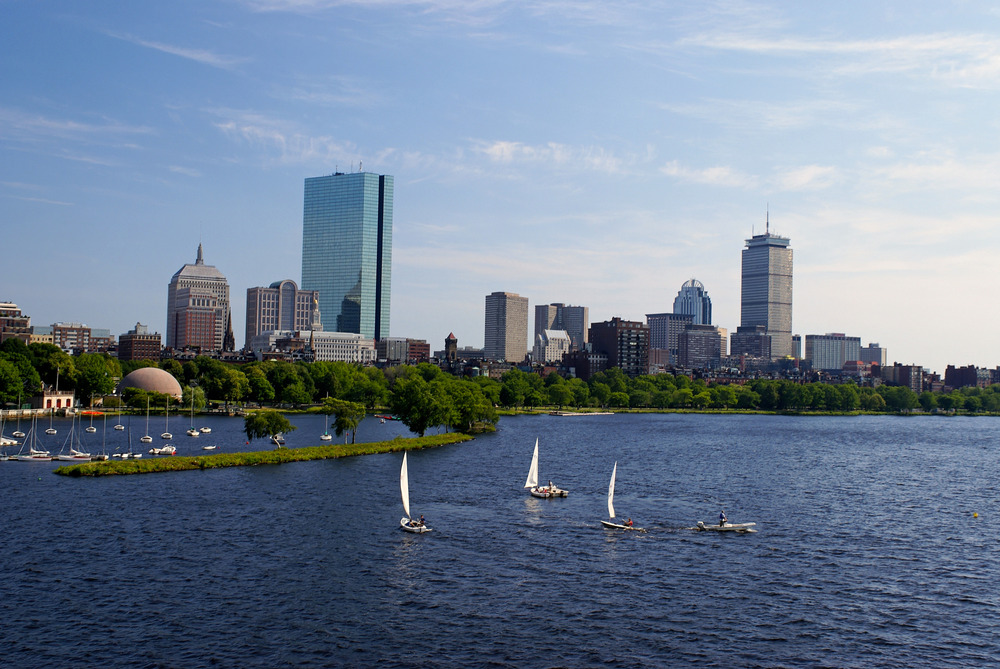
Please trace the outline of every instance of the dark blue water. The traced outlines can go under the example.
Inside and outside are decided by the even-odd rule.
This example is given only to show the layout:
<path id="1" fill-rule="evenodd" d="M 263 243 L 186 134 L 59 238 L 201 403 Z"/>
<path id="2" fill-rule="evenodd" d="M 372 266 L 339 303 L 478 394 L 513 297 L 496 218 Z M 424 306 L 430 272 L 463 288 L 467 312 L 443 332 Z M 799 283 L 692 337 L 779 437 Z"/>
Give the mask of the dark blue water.
<path id="1" fill-rule="evenodd" d="M 539 417 L 503 418 L 499 432 L 466 444 L 410 453 L 411 510 L 424 514 L 435 532 L 415 536 L 399 531 L 398 454 L 262 467 L 85 480 L 53 476 L 43 463 L 0 463 L 4 523 L 0 543 L 0 665 L 29 667 L 466 666 L 975 667 L 1000 665 L 1000 589 L 996 586 L 1000 541 L 997 530 L 1000 423 L 993 419 L 818 418 L 625 415 L 571 418 Z M 522 489 L 536 435 L 541 441 L 541 477 L 571 490 L 567 499 L 537 500 Z M 603 530 L 608 479 L 617 459 L 616 511 L 650 530 L 646 535 Z M 732 521 L 757 521 L 757 534 L 732 536 L 683 529 L 715 518 L 723 506 Z"/>

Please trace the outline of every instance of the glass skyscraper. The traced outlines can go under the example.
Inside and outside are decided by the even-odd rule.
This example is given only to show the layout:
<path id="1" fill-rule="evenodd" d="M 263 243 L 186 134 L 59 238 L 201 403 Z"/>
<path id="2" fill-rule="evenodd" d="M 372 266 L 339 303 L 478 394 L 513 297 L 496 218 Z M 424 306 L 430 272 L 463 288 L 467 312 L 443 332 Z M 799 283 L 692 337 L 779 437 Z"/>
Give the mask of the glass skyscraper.
<path id="1" fill-rule="evenodd" d="M 770 234 L 768 230 L 765 234 L 752 236 L 742 253 L 741 327 L 765 326 L 767 334 L 771 336 L 771 354 L 775 359 L 793 355 L 792 340 L 792 249 L 788 248 L 790 239 Z"/>
<path id="2" fill-rule="evenodd" d="M 708 325 L 712 323 L 712 305 L 711 300 L 702 282 L 695 279 L 690 279 L 683 284 L 673 304 L 673 314 L 687 314 L 692 315 L 694 324 Z"/>
<path id="3" fill-rule="evenodd" d="M 318 290 L 321 319 L 326 330 L 355 333 L 377 340 L 389 337 L 393 198 L 393 176 L 362 172 L 347 174 L 341 173 L 305 179 L 304 196 L 302 267 L 302 290 Z"/>

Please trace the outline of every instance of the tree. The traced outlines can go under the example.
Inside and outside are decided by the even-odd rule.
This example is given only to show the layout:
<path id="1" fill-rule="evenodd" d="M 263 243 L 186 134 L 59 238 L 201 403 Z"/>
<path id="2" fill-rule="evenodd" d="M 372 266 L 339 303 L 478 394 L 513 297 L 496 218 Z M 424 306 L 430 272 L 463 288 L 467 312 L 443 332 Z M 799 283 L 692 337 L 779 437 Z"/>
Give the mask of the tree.
<path id="1" fill-rule="evenodd" d="M 346 433 L 351 435 L 351 443 L 356 443 L 356 428 L 366 414 L 365 408 L 363 404 L 328 397 L 323 400 L 321 412 L 328 416 L 335 415 L 334 426 L 336 436 L 345 435 L 345 445 L 347 441 Z"/>
<path id="2" fill-rule="evenodd" d="M 76 390 L 81 399 L 107 395 L 113 393 L 115 388 L 115 378 L 121 377 L 121 368 L 117 360 L 104 353 L 84 353 L 76 358 L 75 363 L 77 373 Z"/>
<path id="3" fill-rule="evenodd" d="M 413 432 L 423 436 L 429 427 L 446 424 L 447 407 L 443 397 L 437 392 L 439 386 L 432 386 L 419 374 L 414 374 L 408 377 L 398 379 L 390 397 L 390 407 L 395 415 Z"/>
<path id="4" fill-rule="evenodd" d="M 259 438 L 270 438 L 278 434 L 293 431 L 297 428 L 288 421 L 283 414 L 274 410 L 262 410 L 249 413 L 244 420 L 244 430 L 248 440 L 252 441 Z"/>

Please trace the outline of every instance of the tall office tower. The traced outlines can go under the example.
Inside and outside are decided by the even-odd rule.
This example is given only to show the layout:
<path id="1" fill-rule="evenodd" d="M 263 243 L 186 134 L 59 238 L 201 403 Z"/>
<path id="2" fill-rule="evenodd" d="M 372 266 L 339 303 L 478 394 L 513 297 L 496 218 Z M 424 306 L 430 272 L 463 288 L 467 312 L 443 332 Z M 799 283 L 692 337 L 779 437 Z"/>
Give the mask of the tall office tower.
<path id="1" fill-rule="evenodd" d="M 765 234 L 752 236 L 747 242 L 742 257 L 741 327 L 763 325 L 771 338 L 771 352 L 773 357 L 780 358 L 792 355 L 792 280 L 793 258 L 792 249 L 788 248 L 790 239 L 770 234 L 769 229 Z"/>
<path id="2" fill-rule="evenodd" d="M 327 330 L 360 334 L 377 340 L 389 336 L 393 205 L 393 176 L 362 172 L 339 173 L 306 179 L 304 190 L 302 266 L 302 290 L 319 291 L 319 307 Z"/>
<path id="3" fill-rule="evenodd" d="M 673 314 L 689 314 L 693 316 L 693 324 L 700 325 L 708 325 L 712 323 L 712 307 L 711 300 L 703 284 L 699 281 L 692 278 L 683 284 L 673 304 Z"/>
<path id="4" fill-rule="evenodd" d="M 168 288 L 166 342 L 166 348 L 181 349 L 189 346 L 209 350 L 221 351 L 224 347 L 224 340 L 230 320 L 229 284 L 224 276 L 216 267 L 204 264 L 202 245 L 199 244 L 195 263 L 185 265 L 173 275 Z"/>
<path id="5" fill-rule="evenodd" d="M 273 283 L 268 287 L 255 287 L 247 289 L 246 318 L 246 336 L 245 340 L 248 344 L 253 337 L 262 332 L 274 330 L 293 330 L 298 331 L 315 330 L 322 331 L 318 301 L 319 291 L 300 290 L 293 280 L 287 279 Z"/>
<path id="6" fill-rule="evenodd" d="M 588 341 L 589 315 L 589 307 L 569 306 L 559 303 L 554 303 L 545 305 L 536 305 L 535 311 L 534 334 L 536 338 L 547 330 L 565 330 L 571 339 L 571 350 L 582 350 Z"/>
<path id="7" fill-rule="evenodd" d="M 485 309 L 484 356 L 488 359 L 519 363 L 523 361 L 528 351 L 528 297 L 522 297 L 515 293 L 495 292 L 486 296 Z"/>

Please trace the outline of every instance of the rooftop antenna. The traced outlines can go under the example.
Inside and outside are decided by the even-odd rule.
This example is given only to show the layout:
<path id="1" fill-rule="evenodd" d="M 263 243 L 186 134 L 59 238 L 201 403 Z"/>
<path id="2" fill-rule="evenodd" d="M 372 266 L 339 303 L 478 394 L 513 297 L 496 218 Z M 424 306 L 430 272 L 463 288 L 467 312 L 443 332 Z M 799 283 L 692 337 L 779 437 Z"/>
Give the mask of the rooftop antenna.
<path id="1" fill-rule="evenodd" d="M 769 233 L 769 203 L 767 203 L 766 206 L 766 231 L 768 235 Z"/>
<path id="2" fill-rule="evenodd" d="M 363 172 L 363 161 L 359 161 L 359 173 L 362 172 Z"/>

